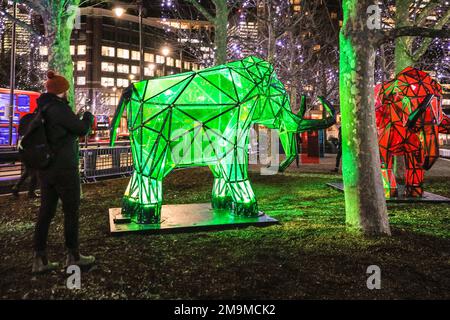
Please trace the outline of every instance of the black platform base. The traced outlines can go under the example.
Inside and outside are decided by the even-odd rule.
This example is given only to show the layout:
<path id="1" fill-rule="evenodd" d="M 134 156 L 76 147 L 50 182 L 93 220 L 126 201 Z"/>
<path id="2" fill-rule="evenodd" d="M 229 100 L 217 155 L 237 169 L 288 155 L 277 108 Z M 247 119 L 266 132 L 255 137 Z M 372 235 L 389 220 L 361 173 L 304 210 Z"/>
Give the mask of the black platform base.
<path id="1" fill-rule="evenodd" d="M 445 197 L 428 192 L 424 192 L 422 197 L 418 198 L 410 198 L 402 196 L 386 199 L 387 202 L 392 203 L 450 203 L 450 199 Z M 327 185 L 331 187 L 340 191 L 344 191 L 343 183 L 339 182 L 333 183 L 327 183 Z M 398 187 L 398 194 L 401 195 L 403 194 L 404 186 L 400 185 Z"/>
<path id="2" fill-rule="evenodd" d="M 110 233 L 114 235 L 139 232 L 144 233 L 169 233 L 227 229 L 234 228 L 252 226 L 265 226 L 279 223 L 276 219 L 270 217 L 261 212 L 260 216 L 252 218 L 244 217 L 236 217 L 230 214 L 229 210 L 213 210 L 210 203 L 203 203 L 199 204 L 163 205 L 161 211 L 161 224 L 137 224 L 121 217 L 121 208 L 109 208 Z"/>

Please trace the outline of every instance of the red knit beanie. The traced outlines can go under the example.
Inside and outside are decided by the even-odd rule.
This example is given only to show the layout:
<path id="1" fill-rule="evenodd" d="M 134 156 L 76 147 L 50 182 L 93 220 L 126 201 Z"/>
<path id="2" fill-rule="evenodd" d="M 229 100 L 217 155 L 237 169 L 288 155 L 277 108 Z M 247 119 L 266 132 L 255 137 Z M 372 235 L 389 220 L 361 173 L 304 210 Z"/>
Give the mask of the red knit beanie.
<path id="1" fill-rule="evenodd" d="M 69 88 L 69 82 L 62 76 L 56 74 L 53 70 L 49 70 L 47 73 L 47 77 L 48 79 L 45 84 L 47 92 L 50 93 L 57 95 L 66 92 Z"/>

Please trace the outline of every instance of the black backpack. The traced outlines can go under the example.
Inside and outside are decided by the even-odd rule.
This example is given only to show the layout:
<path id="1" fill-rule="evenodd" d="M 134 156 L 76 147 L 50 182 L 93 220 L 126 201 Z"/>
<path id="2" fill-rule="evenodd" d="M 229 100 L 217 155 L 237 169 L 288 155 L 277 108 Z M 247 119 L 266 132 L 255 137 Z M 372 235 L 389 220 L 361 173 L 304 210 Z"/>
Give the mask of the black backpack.
<path id="1" fill-rule="evenodd" d="M 19 153 L 22 161 L 26 167 L 34 169 L 44 169 L 49 166 L 53 157 L 53 153 L 48 141 L 46 133 L 45 124 L 44 113 L 48 107 L 48 105 L 46 105 L 37 112 L 28 114 L 22 118 L 19 124 L 19 132 L 24 132 L 25 133 L 19 141 L 18 146 Z"/>

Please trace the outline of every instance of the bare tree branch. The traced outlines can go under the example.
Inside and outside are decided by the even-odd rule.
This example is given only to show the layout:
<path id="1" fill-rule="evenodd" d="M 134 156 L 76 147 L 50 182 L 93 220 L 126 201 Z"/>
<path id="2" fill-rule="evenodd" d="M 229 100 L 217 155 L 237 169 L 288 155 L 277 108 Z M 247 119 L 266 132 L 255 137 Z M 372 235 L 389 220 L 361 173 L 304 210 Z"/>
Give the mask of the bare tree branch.
<path id="1" fill-rule="evenodd" d="M 214 17 L 199 3 L 195 0 L 185 0 L 188 2 L 192 4 L 206 19 L 212 23 L 216 22 L 215 21 L 215 17 Z"/>
<path id="2" fill-rule="evenodd" d="M 432 41 L 431 37 L 426 39 L 425 38 L 419 49 L 414 53 L 412 57 L 414 61 L 418 61 L 425 53 L 430 45 Z M 450 20 L 450 8 L 446 13 L 438 22 L 434 27 L 435 30 L 439 30 L 443 28 Z"/>
<path id="3" fill-rule="evenodd" d="M 44 12 L 48 10 L 48 3 L 47 1 L 43 1 L 25 0 L 21 0 L 21 3 L 34 10 L 39 14 L 43 14 Z"/>
<path id="4" fill-rule="evenodd" d="M 403 27 L 382 31 L 375 31 L 373 39 L 374 39 L 376 44 L 380 44 L 387 41 L 392 40 L 399 37 L 412 36 L 416 36 L 428 38 L 441 38 L 445 39 L 450 38 L 450 30 L 440 29 L 435 29 L 420 27 L 416 27 L 413 26 L 409 27 Z"/>
<path id="5" fill-rule="evenodd" d="M 440 5 L 440 1 L 438 0 L 431 0 L 425 7 L 420 10 L 422 10 L 419 15 L 418 15 L 416 20 L 415 23 L 416 26 L 423 26 L 424 23 L 433 11 Z"/>

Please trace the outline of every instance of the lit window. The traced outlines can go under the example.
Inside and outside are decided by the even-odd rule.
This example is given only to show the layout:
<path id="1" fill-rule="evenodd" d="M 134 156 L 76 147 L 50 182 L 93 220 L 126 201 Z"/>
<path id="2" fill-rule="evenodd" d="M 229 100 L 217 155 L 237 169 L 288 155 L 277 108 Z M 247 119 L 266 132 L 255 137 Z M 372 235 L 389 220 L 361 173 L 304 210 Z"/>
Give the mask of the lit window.
<path id="1" fill-rule="evenodd" d="M 77 71 L 85 71 L 86 69 L 86 61 L 77 61 L 76 64 Z"/>
<path id="2" fill-rule="evenodd" d="M 102 56 L 113 57 L 115 56 L 115 48 L 113 47 L 102 46 L 101 50 L 102 54 Z"/>
<path id="3" fill-rule="evenodd" d="M 155 72 L 154 67 L 150 68 L 151 67 L 145 67 L 144 70 L 144 75 L 147 76 L 153 77 L 155 76 Z"/>
<path id="4" fill-rule="evenodd" d="M 198 65 L 196 63 L 192 63 L 192 70 L 198 70 Z"/>
<path id="5" fill-rule="evenodd" d="M 77 77 L 77 85 L 81 86 L 86 84 L 86 79 L 83 75 L 83 77 Z"/>
<path id="6" fill-rule="evenodd" d="M 41 62 L 40 64 L 40 68 L 43 70 L 47 70 L 48 68 L 48 62 Z"/>
<path id="7" fill-rule="evenodd" d="M 154 62 L 154 54 L 149 53 L 145 53 L 144 56 L 144 61 L 147 62 Z"/>
<path id="8" fill-rule="evenodd" d="M 137 75 L 135 74 L 139 74 L 139 66 L 132 65 L 131 68 L 131 73 Z"/>
<path id="9" fill-rule="evenodd" d="M 126 49 L 122 49 L 120 48 L 118 49 L 117 50 L 117 56 L 118 58 L 129 59 L 130 57 L 130 51 Z"/>
<path id="10" fill-rule="evenodd" d="M 140 52 L 138 51 L 132 51 L 131 54 L 131 59 L 134 60 L 140 60 Z"/>
<path id="11" fill-rule="evenodd" d="M 117 86 L 120 87 L 128 87 L 129 85 L 129 80 L 127 79 L 118 78 L 117 81 Z"/>
<path id="12" fill-rule="evenodd" d="M 72 45 L 70 47 L 70 53 L 71 55 L 75 55 L 75 47 L 76 46 Z"/>
<path id="13" fill-rule="evenodd" d="M 189 70 L 190 68 L 190 62 L 186 62 L 185 60 L 184 65 L 184 69 Z"/>
<path id="14" fill-rule="evenodd" d="M 114 85 L 114 78 L 106 77 L 101 77 L 101 85 L 105 87 L 113 87 Z"/>
<path id="15" fill-rule="evenodd" d="M 128 75 L 129 71 L 129 65 L 123 64 L 117 64 L 117 72 L 120 73 L 127 73 Z"/>
<path id="16" fill-rule="evenodd" d="M 115 68 L 114 63 L 108 62 L 102 62 L 101 65 L 101 70 L 104 72 L 114 72 L 115 70 Z"/>
<path id="17" fill-rule="evenodd" d="M 158 55 L 156 55 L 156 63 L 160 64 L 164 64 L 165 63 L 165 59 L 164 56 Z"/>
<path id="18" fill-rule="evenodd" d="M 86 45 L 78 45 L 77 50 L 77 55 L 86 55 Z"/>
<path id="19" fill-rule="evenodd" d="M 167 66 L 171 66 L 172 68 L 174 65 L 174 59 L 170 57 L 168 57 L 167 56 L 166 61 Z"/>
<path id="20" fill-rule="evenodd" d="M 45 56 L 49 55 L 48 54 L 48 47 L 44 46 L 41 46 L 39 49 L 39 51 L 40 55 Z"/>
<path id="21" fill-rule="evenodd" d="M 176 59 L 176 66 L 177 68 L 181 68 L 181 60 L 180 59 Z"/>

